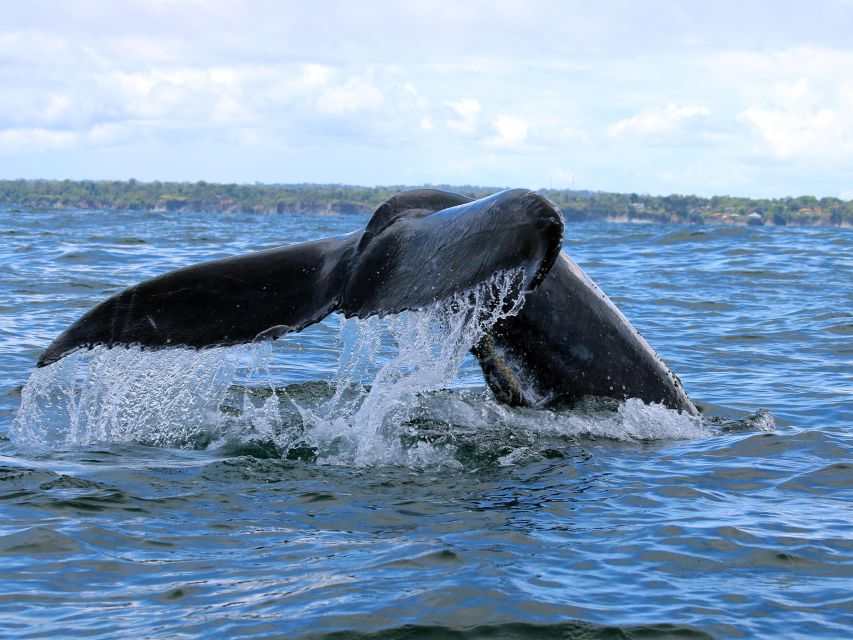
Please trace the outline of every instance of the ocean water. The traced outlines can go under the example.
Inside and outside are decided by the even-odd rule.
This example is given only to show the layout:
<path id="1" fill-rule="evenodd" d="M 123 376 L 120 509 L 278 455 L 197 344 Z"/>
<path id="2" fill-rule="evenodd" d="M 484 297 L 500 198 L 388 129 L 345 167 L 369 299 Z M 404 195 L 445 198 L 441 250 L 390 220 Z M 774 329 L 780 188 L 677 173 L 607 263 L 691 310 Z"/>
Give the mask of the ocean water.
<path id="1" fill-rule="evenodd" d="M 592 403 L 560 412 L 506 408 L 492 400 L 467 349 L 491 320 L 476 291 L 464 300 L 476 313 L 460 313 L 459 302 L 382 320 L 344 321 L 337 316 L 270 345 L 201 351 L 92 350 L 34 373 L 35 359 L 57 334 L 90 307 L 123 287 L 184 264 L 355 230 L 367 221 L 360 216 L 0 211 L 0 636 L 118 638 L 853 638 L 853 234 L 850 229 L 719 227 L 586 223 L 567 226 L 565 249 L 613 299 L 681 379 L 704 415 L 698 420 L 653 405 Z"/>

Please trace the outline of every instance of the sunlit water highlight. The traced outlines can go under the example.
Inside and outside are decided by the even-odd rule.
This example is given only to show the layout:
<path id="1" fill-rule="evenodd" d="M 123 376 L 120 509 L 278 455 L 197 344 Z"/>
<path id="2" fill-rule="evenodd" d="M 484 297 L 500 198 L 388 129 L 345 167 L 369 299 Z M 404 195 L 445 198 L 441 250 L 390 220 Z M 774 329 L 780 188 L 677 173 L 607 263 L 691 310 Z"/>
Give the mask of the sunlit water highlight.
<path id="1" fill-rule="evenodd" d="M 247 348 L 194 351 L 92 350 L 34 372 L 37 355 L 61 329 L 109 293 L 167 269 L 205 259 L 349 231 L 365 222 L 360 218 L 74 212 L 0 213 L 0 349 L 0 435 L 0 551 L 0 636 L 175 637 L 422 637 L 848 637 L 853 621 L 851 412 L 853 303 L 851 232 L 843 229 L 768 229 L 586 224 L 567 227 L 568 250 L 620 306 L 682 379 L 705 415 L 699 420 L 642 402 L 590 403 L 565 411 L 511 409 L 493 401 L 467 351 L 500 308 L 479 297 L 395 317 L 357 321 L 334 317 L 293 337 Z"/>

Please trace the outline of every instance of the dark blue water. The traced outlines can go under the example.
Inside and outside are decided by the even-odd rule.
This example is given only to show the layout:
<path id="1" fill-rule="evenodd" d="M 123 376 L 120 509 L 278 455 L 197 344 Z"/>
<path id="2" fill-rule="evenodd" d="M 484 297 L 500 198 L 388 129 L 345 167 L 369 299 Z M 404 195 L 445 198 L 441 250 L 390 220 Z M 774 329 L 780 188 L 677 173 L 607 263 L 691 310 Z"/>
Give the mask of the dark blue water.
<path id="1" fill-rule="evenodd" d="M 127 285 L 184 264 L 354 230 L 364 218 L 81 212 L 0 212 L 0 637 L 660 638 L 847 638 L 853 629 L 853 233 L 848 229 L 819 229 L 580 224 L 567 227 L 566 249 L 610 295 L 677 374 L 705 416 L 699 421 L 638 402 L 557 412 L 507 409 L 491 400 L 472 361 L 453 351 L 465 341 L 430 329 L 439 311 L 378 322 L 345 323 L 336 317 L 272 346 L 162 355 L 130 351 L 85 353 L 50 375 L 35 377 L 21 397 L 39 353 L 59 332 L 91 306 Z M 388 374 L 416 366 L 422 388 Z"/>

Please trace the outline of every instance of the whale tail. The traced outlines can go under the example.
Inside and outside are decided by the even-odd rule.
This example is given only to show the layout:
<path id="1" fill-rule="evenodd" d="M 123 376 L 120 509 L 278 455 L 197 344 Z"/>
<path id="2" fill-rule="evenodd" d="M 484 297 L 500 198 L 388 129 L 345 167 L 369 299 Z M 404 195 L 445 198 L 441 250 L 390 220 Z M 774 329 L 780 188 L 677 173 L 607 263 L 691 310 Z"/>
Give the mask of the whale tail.
<path id="1" fill-rule="evenodd" d="M 499 270 L 520 268 L 524 273 L 524 288 L 534 289 L 544 278 L 560 251 L 564 221 L 558 209 L 542 196 L 525 190 L 507 191 L 479 200 L 435 190 L 425 189 L 401 192 L 381 205 L 362 232 L 206 262 L 172 271 L 126 289 L 94 307 L 64 331 L 43 353 L 36 366 L 44 367 L 81 348 L 125 346 L 152 348 L 225 346 L 275 338 L 292 331 L 299 331 L 337 311 L 358 318 L 420 308 L 482 282 Z"/>

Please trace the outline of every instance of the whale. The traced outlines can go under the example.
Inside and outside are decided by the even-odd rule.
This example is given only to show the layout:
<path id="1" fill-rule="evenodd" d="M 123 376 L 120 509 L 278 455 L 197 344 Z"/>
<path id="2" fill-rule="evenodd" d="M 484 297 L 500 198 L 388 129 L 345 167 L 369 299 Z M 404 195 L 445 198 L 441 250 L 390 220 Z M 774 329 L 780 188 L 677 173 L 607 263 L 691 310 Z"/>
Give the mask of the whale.
<path id="1" fill-rule="evenodd" d="M 334 313 L 361 318 L 421 309 L 484 282 L 499 272 L 518 273 L 513 294 L 521 308 L 498 321 L 472 348 L 488 386 L 499 401 L 512 406 L 547 407 L 571 406 L 588 396 L 623 400 L 634 397 L 694 415 L 698 412 L 675 375 L 615 305 L 562 249 L 565 224 L 561 211 L 544 196 L 531 190 L 511 189 L 478 199 L 436 189 L 416 189 L 400 192 L 380 204 L 364 228 L 348 234 L 200 263 L 168 272 L 125 289 L 92 308 L 60 334 L 43 352 L 36 366 L 46 367 L 81 349 L 139 346 L 144 349 L 206 348 L 272 340 L 302 330 Z"/>

